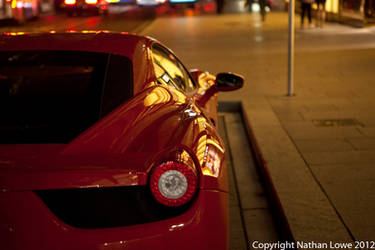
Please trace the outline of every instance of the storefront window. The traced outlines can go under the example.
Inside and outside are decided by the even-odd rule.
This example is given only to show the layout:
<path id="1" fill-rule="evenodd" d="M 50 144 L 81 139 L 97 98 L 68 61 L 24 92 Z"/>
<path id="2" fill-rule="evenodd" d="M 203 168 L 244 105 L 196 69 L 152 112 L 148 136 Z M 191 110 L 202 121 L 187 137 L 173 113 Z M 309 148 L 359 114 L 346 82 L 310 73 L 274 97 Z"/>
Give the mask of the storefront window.
<path id="1" fill-rule="evenodd" d="M 342 0 L 342 7 L 343 11 L 351 13 L 356 13 L 360 14 L 361 12 L 361 10 L 362 0 Z"/>

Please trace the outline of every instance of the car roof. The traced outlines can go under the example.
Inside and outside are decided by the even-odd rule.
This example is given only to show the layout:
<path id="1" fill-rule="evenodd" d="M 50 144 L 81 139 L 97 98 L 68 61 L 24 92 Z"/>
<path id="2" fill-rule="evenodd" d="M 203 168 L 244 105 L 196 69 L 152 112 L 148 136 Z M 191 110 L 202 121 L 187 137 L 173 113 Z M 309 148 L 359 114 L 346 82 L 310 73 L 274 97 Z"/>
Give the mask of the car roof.
<path id="1" fill-rule="evenodd" d="M 92 31 L 68 32 L 61 32 L 50 31 L 52 32 L 36 33 L 14 32 L 6 32 L 0 34 L 0 51 L 40 50 L 50 50 L 83 51 L 105 53 L 125 56 L 132 60 L 134 66 L 133 71 L 133 81 L 135 93 L 143 89 L 152 78 L 152 74 L 148 66 L 149 60 L 146 54 L 148 49 L 156 40 L 150 37 L 140 36 L 126 32 Z"/>
<path id="2" fill-rule="evenodd" d="M 137 46 L 142 45 L 147 46 L 150 42 L 156 40 L 149 37 L 140 36 L 126 32 L 117 33 L 106 31 L 92 31 L 70 32 L 66 32 L 60 33 L 52 31 L 51 32 L 39 33 L 11 32 L 5 32 L 0 35 L 0 51 L 15 50 L 73 50 L 99 52 L 123 55 L 132 58 L 133 53 Z"/>

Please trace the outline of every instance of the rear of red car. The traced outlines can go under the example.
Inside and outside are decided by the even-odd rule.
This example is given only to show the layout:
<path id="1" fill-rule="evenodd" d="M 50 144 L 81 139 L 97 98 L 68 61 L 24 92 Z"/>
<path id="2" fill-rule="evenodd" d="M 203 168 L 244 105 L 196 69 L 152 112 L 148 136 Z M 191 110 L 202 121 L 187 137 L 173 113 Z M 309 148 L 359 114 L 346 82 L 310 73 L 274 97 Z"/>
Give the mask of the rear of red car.
<path id="1" fill-rule="evenodd" d="M 131 58 L 118 54 L 77 50 L 46 50 L 34 49 L 20 50 L 16 48 L 9 51 L 0 51 L 0 188 L 0 232 L 2 236 L 1 249 L 211 249 L 227 249 L 227 212 L 228 193 L 223 145 L 214 127 L 188 98 L 183 98 L 173 90 L 150 83 L 148 87 L 134 92 L 134 72 L 144 72 L 147 76 L 149 69 L 136 69 Z M 85 39 L 81 39 L 81 46 Z"/>
<path id="2" fill-rule="evenodd" d="M 64 0 L 64 8 L 67 15 L 71 16 L 75 14 L 79 15 L 84 13 L 99 14 L 107 15 L 108 13 L 108 8 L 109 4 L 110 3 L 105 0 Z"/>

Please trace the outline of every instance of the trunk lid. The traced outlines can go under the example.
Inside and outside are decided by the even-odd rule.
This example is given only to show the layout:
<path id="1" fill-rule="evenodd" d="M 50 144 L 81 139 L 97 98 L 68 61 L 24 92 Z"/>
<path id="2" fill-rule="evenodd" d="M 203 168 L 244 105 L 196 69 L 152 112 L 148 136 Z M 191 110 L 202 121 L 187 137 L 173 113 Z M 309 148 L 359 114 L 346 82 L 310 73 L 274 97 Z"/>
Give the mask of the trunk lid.
<path id="1" fill-rule="evenodd" d="M 32 144 L 28 145 L 0 145 L 0 191 L 11 191 L 40 190 L 51 189 L 76 188 L 101 187 L 128 186 L 133 185 L 146 185 L 147 181 L 147 169 L 143 166 L 139 164 L 138 157 L 127 155 L 77 154 L 71 154 L 62 152 L 68 146 L 64 144 Z"/>

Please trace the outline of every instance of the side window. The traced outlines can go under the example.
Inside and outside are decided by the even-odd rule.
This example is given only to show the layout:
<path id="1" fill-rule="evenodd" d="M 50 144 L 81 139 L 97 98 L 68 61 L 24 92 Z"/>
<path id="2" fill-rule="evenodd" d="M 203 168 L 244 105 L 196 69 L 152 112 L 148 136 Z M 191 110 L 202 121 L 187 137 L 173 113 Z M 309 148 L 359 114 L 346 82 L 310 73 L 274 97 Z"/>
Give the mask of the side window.
<path id="1" fill-rule="evenodd" d="M 173 86 L 182 91 L 187 92 L 192 92 L 195 88 L 195 83 L 191 79 L 189 74 L 184 67 L 174 55 L 166 49 L 161 46 L 157 44 L 154 44 L 152 50 L 154 68 L 157 79 L 159 83 L 163 84 L 167 84 Z"/>

